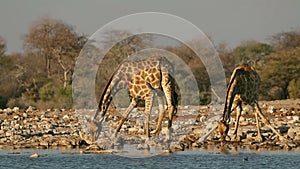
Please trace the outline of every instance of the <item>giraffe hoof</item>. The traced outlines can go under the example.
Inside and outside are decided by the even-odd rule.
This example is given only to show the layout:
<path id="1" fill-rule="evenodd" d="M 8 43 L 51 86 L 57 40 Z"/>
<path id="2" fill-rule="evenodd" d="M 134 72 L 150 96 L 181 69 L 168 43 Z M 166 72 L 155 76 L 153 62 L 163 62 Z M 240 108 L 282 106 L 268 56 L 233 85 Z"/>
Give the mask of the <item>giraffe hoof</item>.
<path id="1" fill-rule="evenodd" d="M 159 130 L 153 130 L 155 131 L 151 131 L 150 134 L 153 136 L 158 136 L 159 134 Z"/>
<path id="2" fill-rule="evenodd" d="M 232 142 L 240 142 L 241 138 L 237 136 L 233 136 L 231 139 Z"/>
<path id="3" fill-rule="evenodd" d="M 255 140 L 255 141 L 259 142 L 263 142 L 264 141 L 263 137 L 261 137 L 257 136 Z"/>
<path id="4" fill-rule="evenodd" d="M 286 141 L 285 137 L 281 136 L 279 138 L 280 141 Z"/>
<path id="5" fill-rule="evenodd" d="M 136 150 L 150 150 L 150 146 L 148 144 L 144 143 L 145 144 L 138 144 L 136 148 L 138 149 Z"/>

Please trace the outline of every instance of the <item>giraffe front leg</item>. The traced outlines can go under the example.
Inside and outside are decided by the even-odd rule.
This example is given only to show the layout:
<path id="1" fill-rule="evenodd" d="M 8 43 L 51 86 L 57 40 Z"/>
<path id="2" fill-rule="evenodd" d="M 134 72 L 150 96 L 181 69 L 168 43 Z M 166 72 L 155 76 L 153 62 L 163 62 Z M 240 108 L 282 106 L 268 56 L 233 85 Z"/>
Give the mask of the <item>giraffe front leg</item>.
<path id="1" fill-rule="evenodd" d="M 123 124 L 127 119 L 129 115 L 133 109 L 136 105 L 137 104 L 135 100 L 136 99 L 132 99 L 132 100 L 129 106 L 125 112 L 124 116 L 123 116 L 118 124 L 118 125 L 115 131 L 114 136 L 116 138 L 118 133 L 120 130 Z"/>
<path id="2" fill-rule="evenodd" d="M 92 136 L 95 142 L 97 139 L 98 139 L 101 133 L 102 129 L 102 123 L 104 122 L 105 118 L 103 115 L 100 120 L 98 121 L 100 122 L 97 122 L 93 120 L 92 121 L 93 124 L 96 125 L 96 129 L 98 129 L 94 132 L 91 133 L 93 133 Z"/>
<path id="3" fill-rule="evenodd" d="M 158 135 L 162 128 L 162 125 L 161 127 L 163 118 L 165 112 L 161 112 L 159 115 L 156 128 L 154 131 L 151 131 L 151 134 Z"/>
<path id="4" fill-rule="evenodd" d="M 237 139 L 238 127 L 240 118 L 242 110 L 242 107 L 240 102 L 237 108 L 238 110 L 237 109 L 236 121 L 234 131 L 234 135 L 232 139 L 232 141 L 239 141 L 238 137 Z"/>

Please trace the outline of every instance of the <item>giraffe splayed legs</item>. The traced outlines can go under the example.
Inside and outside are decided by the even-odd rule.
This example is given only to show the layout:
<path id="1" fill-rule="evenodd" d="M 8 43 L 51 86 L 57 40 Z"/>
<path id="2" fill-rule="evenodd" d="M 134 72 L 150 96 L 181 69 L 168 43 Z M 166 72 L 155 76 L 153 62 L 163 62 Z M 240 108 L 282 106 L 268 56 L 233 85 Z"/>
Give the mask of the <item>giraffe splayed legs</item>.
<path id="1" fill-rule="evenodd" d="M 254 68 L 246 64 L 241 65 L 236 67 L 233 72 L 227 89 L 227 93 L 224 111 L 223 114 L 223 118 L 218 125 L 219 131 L 221 135 L 221 141 L 223 142 L 228 134 L 229 128 L 230 115 L 234 109 L 238 109 L 237 112 L 236 121 L 234 131 L 234 135 L 233 140 L 237 140 L 237 132 L 240 118 L 242 110 L 242 104 L 245 103 L 251 105 L 252 109 L 255 114 L 257 131 L 258 131 L 257 138 L 258 141 L 263 141 L 260 130 L 259 121 L 259 117 L 261 118 L 263 123 L 267 125 L 279 138 L 281 140 L 286 139 L 278 133 L 272 126 L 270 123 L 262 113 L 260 108 L 258 104 L 258 91 L 260 80 L 258 73 L 254 69 Z"/>
<path id="2" fill-rule="evenodd" d="M 98 128 L 97 132 L 95 136 L 95 140 L 97 139 L 102 129 L 102 124 L 105 119 L 105 115 L 114 95 L 121 89 L 127 89 L 129 94 L 131 98 L 131 102 L 117 126 L 113 137 L 117 137 L 118 134 L 123 124 L 127 119 L 129 115 L 137 104 L 138 100 L 145 100 L 145 118 L 144 123 L 145 137 L 147 141 L 150 137 L 150 130 L 149 126 L 150 116 L 154 95 L 156 91 L 162 92 L 165 97 L 167 105 L 168 121 L 168 130 L 167 139 L 170 139 L 172 122 L 173 117 L 177 111 L 177 103 L 178 105 L 177 95 L 175 91 L 175 80 L 171 77 L 172 69 L 172 65 L 166 58 L 162 57 L 151 57 L 145 60 L 137 61 L 127 61 L 123 62 L 113 74 L 108 82 L 100 99 L 97 112 L 96 113 L 93 120 L 97 124 Z M 154 134 L 158 134 L 161 129 L 161 127 L 163 112 L 160 112 L 158 123 L 154 132 Z M 159 105 L 160 109 L 163 107 L 161 102 Z M 100 115 L 100 118 L 97 116 Z"/>

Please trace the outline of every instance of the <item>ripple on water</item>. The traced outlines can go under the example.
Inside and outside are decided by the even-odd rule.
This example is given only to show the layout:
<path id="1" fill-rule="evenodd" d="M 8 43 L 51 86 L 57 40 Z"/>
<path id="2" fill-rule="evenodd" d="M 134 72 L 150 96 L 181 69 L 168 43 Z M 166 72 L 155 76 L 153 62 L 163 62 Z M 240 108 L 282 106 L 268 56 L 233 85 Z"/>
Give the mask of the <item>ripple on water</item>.
<path id="1" fill-rule="evenodd" d="M 278 151 L 274 152 L 266 151 L 257 152 L 245 151 L 241 151 L 238 153 L 234 152 L 227 154 L 222 154 L 217 152 L 201 151 L 190 151 L 180 152 L 169 155 L 159 155 L 143 158 L 131 158 L 117 155 L 75 154 L 62 154 L 62 151 L 58 150 L 2 150 L 0 153 L 0 168 L 70 168 L 74 169 L 89 168 L 161 168 L 220 168 L 228 167 L 233 168 L 285 168 L 294 169 L 299 168 L 300 164 L 299 157 L 300 157 L 300 153 L 295 151 L 291 152 Z M 34 159 L 29 157 L 32 153 L 38 153 L 41 157 Z M 19 154 L 12 154 L 12 152 L 19 152 Z M 70 150 L 74 152 L 79 150 Z"/>

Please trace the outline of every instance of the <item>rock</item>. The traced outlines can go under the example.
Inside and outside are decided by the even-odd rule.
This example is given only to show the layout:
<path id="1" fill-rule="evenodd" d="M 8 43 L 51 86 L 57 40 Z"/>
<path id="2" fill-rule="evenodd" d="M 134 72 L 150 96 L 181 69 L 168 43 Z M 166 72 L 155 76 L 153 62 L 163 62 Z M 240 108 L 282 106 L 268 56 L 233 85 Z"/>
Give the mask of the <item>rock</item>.
<path id="1" fill-rule="evenodd" d="M 11 131 L 7 131 L 5 134 L 6 137 L 8 137 L 12 136 L 12 132 Z"/>
<path id="2" fill-rule="evenodd" d="M 296 134 L 296 129 L 291 127 L 288 131 L 287 134 L 290 138 L 294 138 Z"/>
<path id="3" fill-rule="evenodd" d="M 279 111 L 284 114 L 286 114 L 288 111 L 289 110 L 285 108 L 281 108 Z"/>
<path id="4" fill-rule="evenodd" d="M 138 149 L 136 150 L 150 150 L 150 146 L 147 144 L 138 144 L 136 148 Z"/>
<path id="5" fill-rule="evenodd" d="M 268 113 L 275 113 L 276 112 L 276 108 L 273 106 L 269 106 L 267 110 Z"/>
<path id="6" fill-rule="evenodd" d="M 26 110 L 26 112 L 31 112 L 35 110 L 36 110 L 36 108 L 32 106 L 29 106 Z"/>
<path id="7" fill-rule="evenodd" d="M 296 141 L 298 141 L 299 143 L 300 139 L 300 135 L 296 135 L 293 140 Z"/>
<path id="8" fill-rule="evenodd" d="M 15 120 L 20 120 L 20 116 L 16 115 L 12 118 Z"/>
<path id="9" fill-rule="evenodd" d="M 102 148 L 101 148 L 96 144 L 91 144 L 93 145 L 89 145 L 86 149 L 88 151 L 95 151 L 102 150 Z"/>
<path id="10" fill-rule="evenodd" d="M 20 124 L 17 124 L 13 127 L 18 130 L 19 129 L 21 128 Z"/>
<path id="11" fill-rule="evenodd" d="M 284 125 L 282 126 L 281 127 L 280 125 L 279 130 L 281 134 L 286 133 L 287 133 L 289 129 L 290 128 Z"/>
<path id="12" fill-rule="evenodd" d="M 70 145 L 70 141 L 69 141 L 65 139 L 61 139 L 60 141 L 59 139 L 59 145 L 64 146 L 69 146 Z"/>
<path id="13" fill-rule="evenodd" d="M 14 107 L 12 110 L 12 111 L 17 112 L 20 110 L 19 107 Z"/>
<path id="14" fill-rule="evenodd" d="M 29 117 L 27 116 L 29 115 L 25 112 L 21 115 L 25 118 Z"/>
<path id="15" fill-rule="evenodd" d="M 3 110 L 4 112 L 8 114 L 11 113 L 12 113 L 12 109 L 11 108 L 7 108 Z"/>
<path id="16" fill-rule="evenodd" d="M 300 116 L 294 115 L 296 116 L 292 116 L 293 121 L 296 122 L 300 121 Z"/>
<path id="17" fill-rule="evenodd" d="M 36 153 L 34 154 L 33 154 L 29 157 L 32 158 L 38 158 L 39 156 L 40 155 Z"/>
<path id="18" fill-rule="evenodd" d="M 128 128 L 128 132 L 131 133 L 135 133 L 139 131 L 139 129 L 134 127 L 130 128 Z"/>
<path id="19" fill-rule="evenodd" d="M 246 120 L 246 118 L 242 116 L 240 118 L 240 122 L 245 122 Z"/>
<path id="20" fill-rule="evenodd" d="M 49 143 L 46 141 L 42 141 L 38 144 L 41 146 L 43 146 L 47 148 L 49 147 Z"/>
<path id="21" fill-rule="evenodd" d="M 68 115 L 64 115 L 63 118 L 65 120 L 69 120 L 70 119 Z"/>

